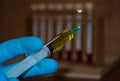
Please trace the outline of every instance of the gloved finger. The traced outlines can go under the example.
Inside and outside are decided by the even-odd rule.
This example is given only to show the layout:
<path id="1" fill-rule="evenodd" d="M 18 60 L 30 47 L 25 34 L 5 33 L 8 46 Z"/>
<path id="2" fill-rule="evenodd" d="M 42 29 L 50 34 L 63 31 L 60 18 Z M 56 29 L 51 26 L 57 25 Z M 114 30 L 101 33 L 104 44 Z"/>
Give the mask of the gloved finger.
<path id="1" fill-rule="evenodd" d="M 15 62 L 15 63 L 5 66 L 0 66 L 0 73 L 5 74 L 5 76 L 8 71 L 9 70 L 18 64 L 20 62 Z"/>
<path id="2" fill-rule="evenodd" d="M 21 77 L 24 78 L 25 78 L 33 76 L 37 76 L 49 74 L 54 73 L 58 68 L 58 64 L 54 59 L 48 58 L 46 58 L 42 60 L 37 64 L 30 69 L 27 73 L 25 71 L 25 75 Z M 1 73 L 6 74 L 8 70 L 9 70 L 13 67 L 17 65 L 19 62 L 16 62 L 16 63 L 8 65 L 9 66 L 1 66 L 0 69 L 3 69 L 1 70 L 0 71 Z M 17 78 L 16 76 L 15 78 Z M 24 73 L 23 72 L 23 74 L 24 74 Z M 20 74 L 20 76 L 21 76 L 21 75 Z"/>
<path id="3" fill-rule="evenodd" d="M 54 73 L 58 68 L 58 63 L 53 59 L 48 58 L 41 60 L 41 61 L 30 69 L 24 76 L 24 78 L 31 77 L 31 76 L 35 76 L 46 75 Z"/>
<path id="4" fill-rule="evenodd" d="M 35 52 L 39 50 L 43 47 L 43 42 L 40 38 L 34 37 L 30 36 L 32 37 L 24 37 L 15 39 L 9 40 L 1 44 L 0 45 L 0 56 L 1 60 L 0 58 L 0 64 L 1 64 L 6 61 L 10 59 L 20 55 L 23 54 L 31 52 Z"/>
<path id="5" fill-rule="evenodd" d="M 5 74 L 0 74 L 0 81 L 8 81 L 7 76 L 3 75 Z"/>
<path id="6" fill-rule="evenodd" d="M 10 78 L 9 81 L 20 81 L 16 78 Z"/>
<path id="7" fill-rule="evenodd" d="M 0 74 L 0 81 L 20 81 L 16 78 L 12 78 L 8 79 L 6 75 L 2 74 Z"/>

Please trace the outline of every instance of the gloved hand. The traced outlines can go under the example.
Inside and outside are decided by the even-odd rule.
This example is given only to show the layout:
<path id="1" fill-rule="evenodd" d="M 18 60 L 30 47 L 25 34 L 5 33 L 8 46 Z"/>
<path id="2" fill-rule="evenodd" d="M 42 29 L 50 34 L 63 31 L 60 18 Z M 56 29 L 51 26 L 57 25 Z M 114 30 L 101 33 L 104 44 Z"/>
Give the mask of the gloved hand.
<path id="1" fill-rule="evenodd" d="M 10 68 L 14 67 L 17 63 L 11 64 L 7 66 L 3 66 L 2 63 L 6 61 L 22 54 L 26 54 L 38 51 L 43 47 L 43 43 L 42 40 L 36 37 L 22 37 L 24 38 L 19 38 L 11 40 L 9 40 L 1 44 L 0 45 L 0 81 L 20 81 L 15 77 L 11 78 L 7 78 L 6 73 Z M 49 74 L 53 73 L 57 70 L 58 66 L 57 62 L 54 60 L 49 58 L 45 58 L 47 59 L 44 59 L 30 69 L 24 76 L 24 78 L 30 77 L 33 76 L 37 76 Z"/>

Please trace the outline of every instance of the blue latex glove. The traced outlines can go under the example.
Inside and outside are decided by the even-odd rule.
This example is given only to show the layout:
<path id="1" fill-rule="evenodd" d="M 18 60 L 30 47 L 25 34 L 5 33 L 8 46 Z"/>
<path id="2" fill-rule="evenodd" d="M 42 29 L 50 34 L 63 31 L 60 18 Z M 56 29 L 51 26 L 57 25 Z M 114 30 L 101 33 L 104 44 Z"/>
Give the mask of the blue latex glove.
<path id="1" fill-rule="evenodd" d="M 2 63 L 10 59 L 20 55 L 23 54 L 34 52 L 38 51 L 43 47 L 43 43 L 42 40 L 36 37 L 22 37 L 24 38 L 19 38 L 11 40 L 9 40 L 1 44 L 0 45 L 0 81 L 20 81 L 16 78 L 7 78 L 7 76 L 5 75 L 8 70 L 16 65 L 17 63 L 12 64 L 7 66 L 3 66 Z M 45 58 L 47 59 L 44 59 L 34 66 L 25 74 L 24 78 L 30 77 L 33 76 L 38 76 L 48 74 L 54 73 L 57 70 L 58 66 L 57 62 L 54 60 L 49 58 Z"/>

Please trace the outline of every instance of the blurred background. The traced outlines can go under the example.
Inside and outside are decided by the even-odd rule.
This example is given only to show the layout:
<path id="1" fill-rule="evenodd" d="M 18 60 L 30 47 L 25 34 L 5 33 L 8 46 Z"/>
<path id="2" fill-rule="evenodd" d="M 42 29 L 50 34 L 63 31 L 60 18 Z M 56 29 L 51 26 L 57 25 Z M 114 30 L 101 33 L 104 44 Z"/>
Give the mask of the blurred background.
<path id="1" fill-rule="evenodd" d="M 110 72 L 113 71 L 113 68 L 119 65 L 120 53 L 120 31 L 119 33 L 120 27 L 120 22 L 119 24 L 120 18 L 120 12 L 119 5 L 120 1 L 118 0 L 71 0 L 67 1 L 63 0 L 58 1 L 54 0 L 0 0 L 0 42 L 2 42 L 6 40 L 25 36 L 37 36 L 41 38 L 46 42 L 67 28 L 70 29 L 76 26 L 77 25 L 82 25 L 81 31 L 77 33 L 77 34 L 73 40 L 65 46 L 61 50 L 50 56 L 51 57 L 55 59 L 59 62 L 59 71 L 54 74 L 49 76 L 41 77 L 34 77 L 23 80 L 24 81 L 31 81 L 35 80 L 36 81 L 42 79 L 43 81 L 50 80 L 56 80 L 60 79 L 62 76 L 62 80 L 71 80 L 94 81 L 99 80 L 104 76 L 111 74 L 109 77 L 118 73 L 112 72 L 114 73 Z M 116 71 L 120 72 L 119 68 L 118 70 L 114 70 Z M 88 22 L 86 21 L 91 20 Z"/>

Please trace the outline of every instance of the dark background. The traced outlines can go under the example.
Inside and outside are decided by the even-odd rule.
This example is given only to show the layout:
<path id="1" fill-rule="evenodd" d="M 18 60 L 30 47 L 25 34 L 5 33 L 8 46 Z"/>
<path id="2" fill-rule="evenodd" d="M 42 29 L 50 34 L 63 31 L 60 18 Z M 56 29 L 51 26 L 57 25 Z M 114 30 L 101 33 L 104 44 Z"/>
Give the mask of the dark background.
<path id="1" fill-rule="evenodd" d="M 31 31 L 32 31 L 31 27 L 32 27 L 30 23 L 32 22 L 31 20 L 32 12 L 30 8 L 31 5 L 35 3 L 48 2 L 57 2 L 59 1 L 53 0 L 0 0 L 0 42 L 2 42 L 9 39 L 25 36 L 27 36 L 31 35 Z M 94 4 L 95 16 L 98 18 L 102 18 L 104 23 L 104 27 L 99 28 L 102 29 L 102 33 L 103 43 L 102 41 L 103 46 L 101 47 L 103 50 L 103 57 L 104 55 L 106 59 L 107 55 L 108 57 L 117 59 L 118 56 L 119 58 L 120 52 L 120 16 L 120 0 L 69 0 L 70 3 L 71 2 L 82 2 L 80 3 L 89 2 L 93 2 Z M 119 78 L 120 71 L 119 67 L 114 70 L 114 71 L 109 73 L 103 81 L 107 81 L 108 80 L 110 81 L 115 80 L 119 79 L 118 81 L 120 80 Z M 35 81 L 42 80 L 42 81 L 51 80 L 75 80 L 73 79 L 68 79 L 59 77 L 51 78 L 37 77 L 36 76 L 36 80 L 35 79 L 35 78 L 31 79 L 22 80 L 25 81 Z M 79 81 L 84 81 L 84 79 L 75 79 Z M 69 1 L 61 0 L 60 2 L 68 2 Z M 97 81 L 95 80 L 87 80 L 90 81 Z M 106 64 L 108 63 L 106 62 L 105 62 Z M 87 81 L 86 79 L 85 81 Z"/>

